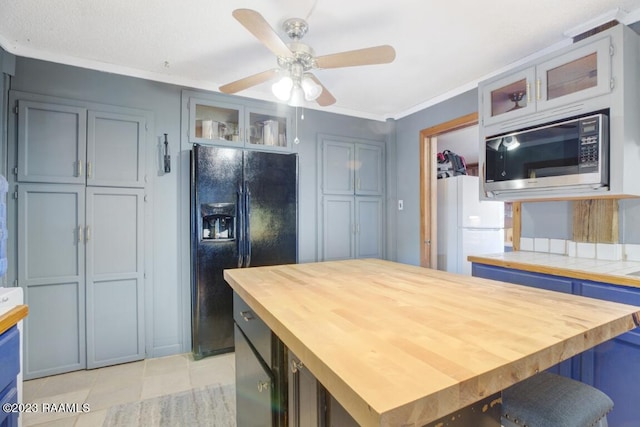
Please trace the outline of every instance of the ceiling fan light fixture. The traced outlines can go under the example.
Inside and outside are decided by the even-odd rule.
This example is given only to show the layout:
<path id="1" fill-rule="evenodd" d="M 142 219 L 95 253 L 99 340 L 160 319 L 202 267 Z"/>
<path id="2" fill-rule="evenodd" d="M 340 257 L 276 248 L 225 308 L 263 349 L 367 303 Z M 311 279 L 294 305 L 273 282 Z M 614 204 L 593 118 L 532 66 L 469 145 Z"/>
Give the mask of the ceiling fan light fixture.
<path id="1" fill-rule="evenodd" d="M 294 84 L 291 90 L 291 95 L 289 99 L 288 105 L 295 107 L 300 107 L 304 105 L 305 95 L 303 90 L 300 84 Z"/>
<path id="2" fill-rule="evenodd" d="M 293 80 L 288 76 L 284 76 L 278 81 L 272 85 L 272 92 L 278 99 L 282 101 L 286 101 L 290 98 L 293 86 L 294 86 Z"/>
<path id="3" fill-rule="evenodd" d="M 322 87 L 317 83 L 307 74 L 302 77 L 301 86 L 304 92 L 305 99 L 308 101 L 314 101 L 319 97 L 322 92 Z"/>

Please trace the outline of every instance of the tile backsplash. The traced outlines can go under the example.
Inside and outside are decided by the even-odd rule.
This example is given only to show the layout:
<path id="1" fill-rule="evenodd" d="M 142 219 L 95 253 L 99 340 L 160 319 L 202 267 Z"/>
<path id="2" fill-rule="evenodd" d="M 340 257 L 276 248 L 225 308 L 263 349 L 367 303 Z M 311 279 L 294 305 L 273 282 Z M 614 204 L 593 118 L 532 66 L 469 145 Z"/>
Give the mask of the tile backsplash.
<path id="1" fill-rule="evenodd" d="M 617 261 L 621 260 L 636 261 L 640 261 L 640 244 L 615 244 L 575 242 L 571 240 L 540 238 L 529 238 L 521 237 L 520 242 L 520 250 L 565 255 L 573 257 L 608 260 Z"/>

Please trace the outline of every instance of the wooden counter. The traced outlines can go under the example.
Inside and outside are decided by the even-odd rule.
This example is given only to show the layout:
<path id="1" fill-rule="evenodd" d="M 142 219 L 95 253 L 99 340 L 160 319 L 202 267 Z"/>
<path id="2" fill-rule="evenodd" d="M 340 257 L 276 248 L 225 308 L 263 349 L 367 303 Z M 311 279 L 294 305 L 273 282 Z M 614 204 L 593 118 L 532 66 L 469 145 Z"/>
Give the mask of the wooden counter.
<path id="1" fill-rule="evenodd" d="M 338 401 L 363 426 L 421 426 L 475 402 L 570 357 L 633 328 L 640 324 L 640 308 L 443 272 L 379 260 L 352 260 L 346 261 L 225 270 L 224 277 L 231 286 Z"/>
<path id="2" fill-rule="evenodd" d="M 0 316 L 0 334 L 2 334 L 28 315 L 28 305 L 18 305 L 13 308 Z"/>
<path id="3" fill-rule="evenodd" d="M 516 251 L 489 255 L 471 256 L 467 257 L 470 262 L 532 272 L 593 281 L 640 288 L 640 261 L 614 261 L 571 257 L 563 255 L 538 252 Z M 628 273 L 639 273 L 634 275 Z"/>

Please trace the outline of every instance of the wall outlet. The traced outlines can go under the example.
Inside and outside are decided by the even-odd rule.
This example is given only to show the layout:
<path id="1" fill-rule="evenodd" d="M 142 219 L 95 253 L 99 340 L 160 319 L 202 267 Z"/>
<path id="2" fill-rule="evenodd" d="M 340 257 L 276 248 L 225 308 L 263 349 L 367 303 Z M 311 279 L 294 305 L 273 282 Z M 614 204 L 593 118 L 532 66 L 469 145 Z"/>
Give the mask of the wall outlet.
<path id="1" fill-rule="evenodd" d="M 398 210 L 403 210 L 404 207 L 403 200 L 398 200 Z"/>

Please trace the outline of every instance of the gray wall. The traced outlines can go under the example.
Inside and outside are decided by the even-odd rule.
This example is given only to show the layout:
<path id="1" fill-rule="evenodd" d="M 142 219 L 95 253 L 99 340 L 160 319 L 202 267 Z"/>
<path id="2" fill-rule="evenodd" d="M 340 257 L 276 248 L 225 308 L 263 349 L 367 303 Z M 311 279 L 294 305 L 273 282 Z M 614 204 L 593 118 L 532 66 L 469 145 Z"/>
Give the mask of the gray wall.
<path id="1" fill-rule="evenodd" d="M 521 212 L 522 224 L 522 228 L 521 237 L 527 237 L 550 238 L 568 240 L 572 239 L 572 225 L 573 223 L 572 202 L 555 201 L 548 202 L 523 203 Z"/>
<path id="2" fill-rule="evenodd" d="M 148 148 L 148 155 L 153 156 L 156 169 L 149 172 L 150 204 L 153 208 L 153 230 L 158 231 L 153 236 L 153 281 L 147 284 L 147 328 L 148 356 L 156 357 L 190 350 L 189 276 L 188 249 L 188 237 L 184 225 L 184 203 L 188 203 L 188 151 L 181 149 L 181 95 L 183 87 L 20 57 L 16 61 L 15 77 L 11 79 L 10 89 L 46 95 L 147 110 L 155 115 L 155 129 L 149 129 L 159 145 Z M 299 152 L 300 176 L 300 215 L 299 258 L 301 262 L 317 261 L 316 227 L 317 223 L 317 183 L 316 134 L 321 133 L 381 141 L 390 141 L 389 158 L 394 159 L 393 138 L 388 135 L 393 123 L 367 120 L 312 110 L 304 110 L 305 119 L 299 122 L 299 137 L 301 142 L 294 149 Z M 163 133 L 168 133 L 173 163 L 173 171 L 165 176 L 162 172 L 158 151 Z M 395 160 L 388 167 L 387 185 L 395 186 Z M 392 246 L 393 239 L 387 239 L 387 244 Z M 392 236 L 393 226 L 386 233 Z M 387 251 L 393 254 L 393 248 Z"/>
<path id="3" fill-rule="evenodd" d="M 7 105 L 7 93 L 10 82 L 10 76 L 15 75 L 15 56 L 6 52 L 0 47 L 0 118 L 4 118 L 6 113 L 5 109 Z M 6 120 L 0 120 L 0 147 L 6 147 L 7 124 Z M 6 176 L 6 160 L 7 156 L 6 149 L 3 149 L 0 153 L 0 174 Z"/>
<path id="4" fill-rule="evenodd" d="M 477 111 L 478 100 L 477 95 L 477 90 L 471 90 L 443 102 L 396 121 L 397 184 L 397 199 L 404 200 L 404 210 L 397 212 L 396 228 L 397 232 L 397 261 L 405 263 L 419 265 L 420 261 L 420 179 L 419 175 L 420 159 L 420 149 L 419 132 L 424 129 Z"/>
<path id="5" fill-rule="evenodd" d="M 573 215 L 572 202 L 557 201 L 557 202 L 522 203 L 522 237 L 541 237 L 572 240 Z M 640 199 L 620 199 L 619 204 L 619 243 L 640 244 Z"/>

